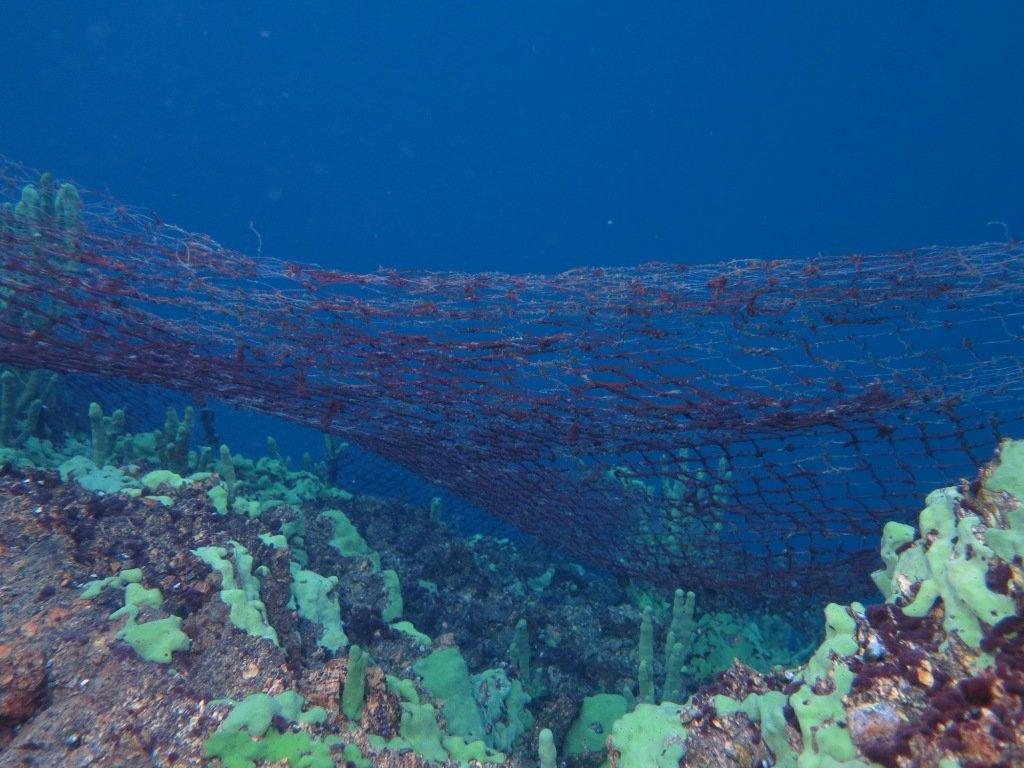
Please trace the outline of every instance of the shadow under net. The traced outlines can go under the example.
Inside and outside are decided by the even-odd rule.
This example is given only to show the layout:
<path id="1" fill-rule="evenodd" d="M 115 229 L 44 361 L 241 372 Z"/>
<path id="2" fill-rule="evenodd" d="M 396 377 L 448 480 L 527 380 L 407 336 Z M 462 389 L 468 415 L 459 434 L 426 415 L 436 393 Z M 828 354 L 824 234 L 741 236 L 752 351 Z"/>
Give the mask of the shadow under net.
<path id="1" fill-rule="evenodd" d="M 866 597 L 881 525 L 888 519 L 912 519 L 926 490 L 955 481 L 989 456 L 1001 436 L 1021 435 L 1023 248 L 1017 243 L 773 261 L 755 260 L 706 265 L 654 264 L 618 269 L 579 269 L 555 275 L 392 271 L 358 274 L 292 261 L 247 256 L 95 193 L 78 191 L 80 207 L 56 204 L 60 186 L 37 190 L 37 211 L 22 205 L 35 173 L 0 158 L 0 200 L 7 200 L 0 237 L 0 363 L 121 378 L 265 412 L 330 433 L 393 463 L 592 566 L 659 586 L 697 589 L 723 603 L 762 603 L 807 597 Z"/>

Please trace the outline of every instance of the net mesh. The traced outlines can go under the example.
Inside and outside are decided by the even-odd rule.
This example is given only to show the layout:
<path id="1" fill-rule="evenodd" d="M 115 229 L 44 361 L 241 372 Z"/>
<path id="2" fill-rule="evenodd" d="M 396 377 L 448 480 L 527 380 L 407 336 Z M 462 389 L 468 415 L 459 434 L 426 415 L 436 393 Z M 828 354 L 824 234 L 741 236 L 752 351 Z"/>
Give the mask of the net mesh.
<path id="1" fill-rule="evenodd" d="M 626 269 L 576 269 L 556 275 L 389 271 L 361 274 L 239 253 L 97 194 L 42 179 L 10 161 L 0 160 L 0 193 L 6 201 L 0 241 L 0 361 L 17 366 L 114 377 L 257 410 L 332 433 L 591 565 L 658 585 L 715 592 L 721 600 L 774 600 L 786 595 L 864 595 L 881 523 L 915 515 L 924 492 L 971 472 L 1003 435 L 1020 434 L 1023 248 L 1015 243 L 791 260 L 749 260 L 707 265 L 651 264 Z"/>

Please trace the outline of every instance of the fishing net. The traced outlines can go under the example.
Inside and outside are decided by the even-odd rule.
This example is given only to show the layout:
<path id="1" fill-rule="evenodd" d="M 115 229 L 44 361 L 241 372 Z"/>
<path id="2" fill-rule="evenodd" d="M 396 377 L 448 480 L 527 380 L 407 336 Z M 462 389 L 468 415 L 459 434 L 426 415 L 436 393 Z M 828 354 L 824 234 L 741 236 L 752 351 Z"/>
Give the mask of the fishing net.
<path id="1" fill-rule="evenodd" d="M 882 522 L 913 517 L 926 490 L 968 474 L 1004 435 L 1021 435 L 1023 248 L 1016 243 L 792 260 L 753 260 L 704 265 L 661 264 L 540 274 L 378 271 L 367 275 L 242 254 L 99 195 L 42 178 L 10 161 L 1 161 L 0 194 L 6 201 L 0 239 L 0 361 L 12 365 L 110 377 L 264 412 L 332 434 L 590 565 L 659 586 L 695 588 L 724 600 L 764 602 L 796 595 L 864 595 Z"/>

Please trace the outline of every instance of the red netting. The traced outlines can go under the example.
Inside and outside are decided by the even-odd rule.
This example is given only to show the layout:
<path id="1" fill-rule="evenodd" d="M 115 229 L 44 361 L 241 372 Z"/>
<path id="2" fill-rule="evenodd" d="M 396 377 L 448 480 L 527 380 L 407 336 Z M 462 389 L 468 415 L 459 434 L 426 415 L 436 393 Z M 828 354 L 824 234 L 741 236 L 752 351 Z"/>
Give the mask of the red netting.
<path id="1" fill-rule="evenodd" d="M 1 362 L 123 378 L 251 408 L 334 433 L 591 564 L 660 584 L 772 598 L 785 591 L 840 596 L 863 586 L 883 520 L 914 514 L 925 491 L 967 473 L 989 455 L 1002 433 L 1019 434 L 1024 249 L 1016 243 L 784 261 L 747 261 L 699 266 L 652 264 L 626 269 L 579 269 L 555 275 L 394 272 L 359 274 L 246 255 L 86 192 L 80 216 L 54 186 L 42 192 L 39 212 L 7 210 L 0 249 Z M 0 188 L 13 204 L 33 175 L 9 162 L 0 164 Z"/>

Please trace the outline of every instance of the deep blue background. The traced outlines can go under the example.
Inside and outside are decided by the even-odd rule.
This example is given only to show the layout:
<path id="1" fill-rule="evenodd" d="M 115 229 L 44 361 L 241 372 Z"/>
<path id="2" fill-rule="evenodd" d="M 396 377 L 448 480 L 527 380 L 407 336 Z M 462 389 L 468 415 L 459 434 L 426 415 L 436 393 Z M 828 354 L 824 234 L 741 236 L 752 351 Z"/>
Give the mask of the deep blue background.
<path id="1" fill-rule="evenodd" d="M 278 2 L 4 2 L 0 30 L 3 65 L 0 153 L 159 211 L 166 220 L 209 233 L 227 245 L 255 250 L 254 221 L 268 254 L 361 270 L 385 266 L 552 271 L 583 264 L 631 264 L 651 260 L 709 261 L 1003 239 L 997 220 L 1024 235 L 1024 5 L 1018 2 L 629 2 Z"/>

